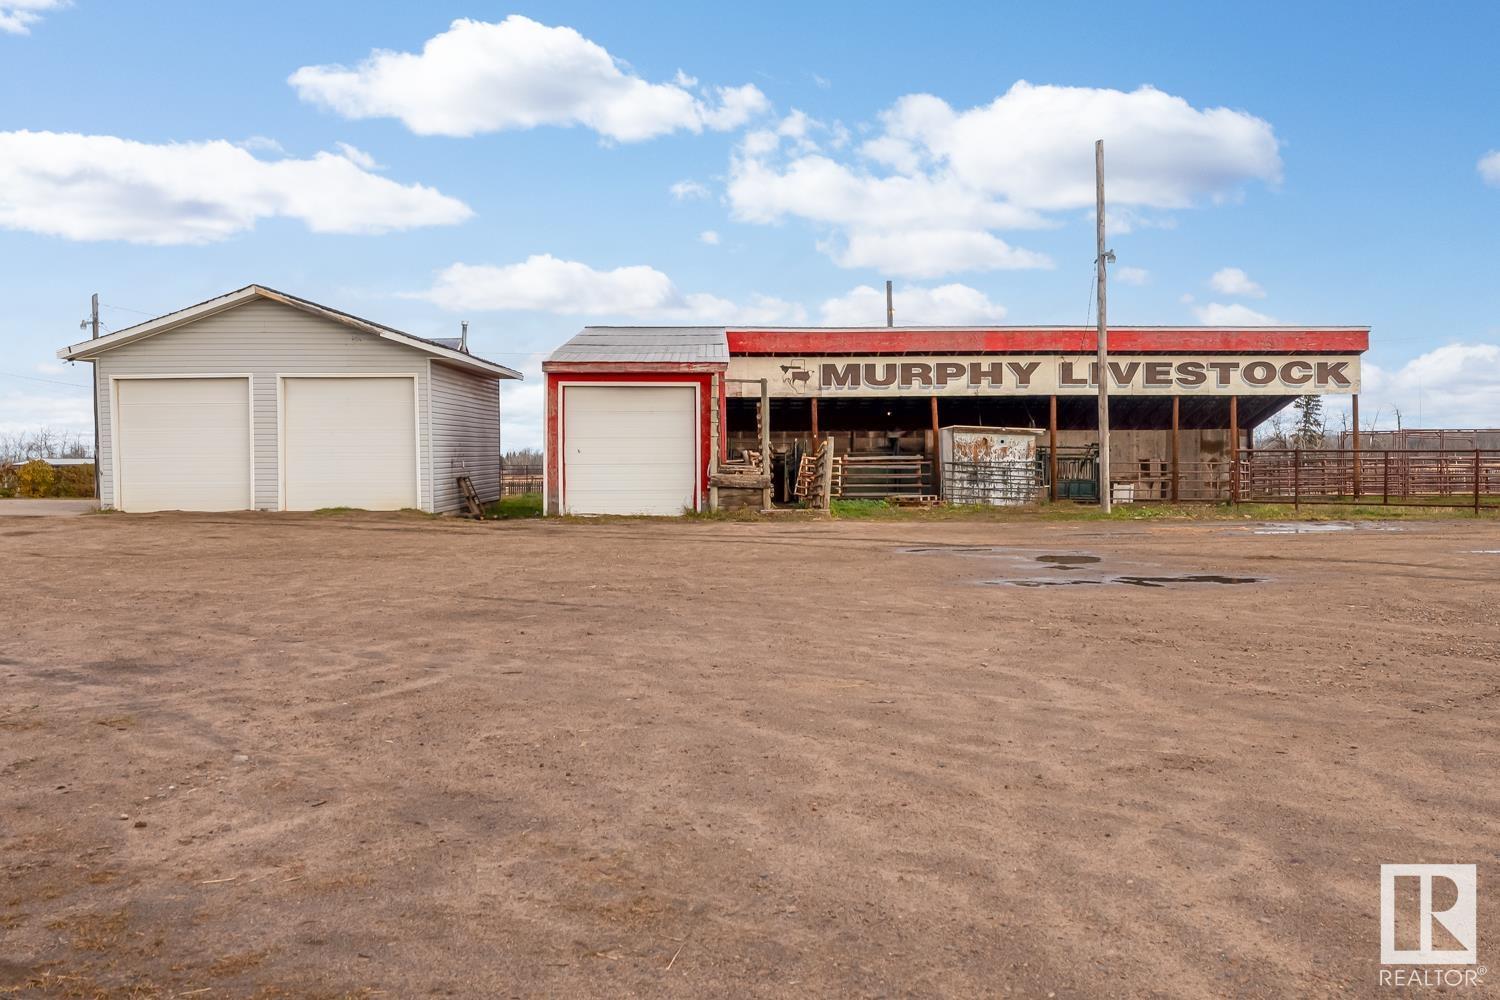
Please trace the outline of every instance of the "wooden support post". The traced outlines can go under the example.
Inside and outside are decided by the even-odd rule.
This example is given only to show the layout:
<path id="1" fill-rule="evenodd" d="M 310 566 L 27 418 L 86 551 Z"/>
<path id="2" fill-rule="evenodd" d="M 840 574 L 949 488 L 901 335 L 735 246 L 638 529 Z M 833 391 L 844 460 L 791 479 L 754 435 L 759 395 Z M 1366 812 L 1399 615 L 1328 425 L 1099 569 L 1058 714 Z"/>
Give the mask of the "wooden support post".
<path id="1" fill-rule="evenodd" d="M 834 456 L 833 442 L 831 438 L 824 446 L 820 446 L 818 453 L 819 458 L 818 473 L 820 481 L 819 492 L 821 503 L 821 509 L 831 510 L 831 501 L 832 479 Z"/>
<path id="2" fill-rule="evenodd" d="M 721 463 L 727 463 L 729 459 L 729 441 L 727 421 L 727 381 L 723 375 L 715 375 L 718 382 L 717 398 L 720 433 L 719 448 L 719 459 Z"/>
<path id="3" fill-rule="evenodd" d="M 1297 447 L 1294 451 L 1293 480 L 1294 496 L 1294 509 L 1300 509 L 1300 463 L 1301 449 Z"/>
<path id="4" fill-rule="evenodd" d="M 941 443 L 938 399 L 936 395 L 930 397 L 931 419 L 933 439 L 933 450 L 932 457 L 934 477 L 934 495 L 941 498 L 943 493 L 942 483 Z"/>
<path id="5" fill-rule="evenodd" d="M 1474 452 L 1473 465 L 1473 480 L 1474 496 L 1473 509 L 1476 516 L 1480 515 L 1481 501 L 1481 450 L 1476 448 Z"/>
<path id="6" fill-rule="evenodd" d="M 1390 499 L 1390 451 L 1386 449 L 1383 453 L 1383 505 L 1389 505 Z"/>
<path id="7" fill-rule="evenodd" d="M 1049 397 L 1049 423 L 1048 427 L 1049 435 L 1049 499 L 1055 502 L 1058 497 L 1058 457 L 1057 453 L 1058 447 L 1058 396 L 1054 394 Z"/>
<path id="8" fill-rule="evenodd" d="M 1172 396 L 1172 417 L 1170 447 L 1171 451 L 1171 470 L 1170 495 L 1173 503 L 1180 502 L 1180 396 Z"/>
<path id="9" fill-rule="evenodd" d="M 769 383 L 768 379 L 760 379 L 759 422 L 762 469 L 766 484 L 762 489 L 762 510 L 770 509 L 773 505 L 771 483 L 772 464 L 770 426 L 770 406 Z"/>
<path id="10" fill-rule="evenodd" d="M 810 398 L 811 430 L 812 443 L 814 448 L 818 445 L 819 439 L 819 401 L 817 397 Z"/>
<path id="11" fill-rule="evenodd" d="M 1356 503 L 1361 496 L 1362 488 L 1361 449 L 1359 421 L 1359 397 L 1357 393 L 1351 396 L 1352 412 L 1352 421 L 1354 430 L 1352 458 L 1353 462 L 1353 495 Z"/>
<path id="12" fill-rule="evenodd" d="M 1238 504 L 1240 497 L 1240 449 L 1237 396 L 1230 396 L 1229 401 L 1231 481 L 1231 499 L 1233 503 Z"/>

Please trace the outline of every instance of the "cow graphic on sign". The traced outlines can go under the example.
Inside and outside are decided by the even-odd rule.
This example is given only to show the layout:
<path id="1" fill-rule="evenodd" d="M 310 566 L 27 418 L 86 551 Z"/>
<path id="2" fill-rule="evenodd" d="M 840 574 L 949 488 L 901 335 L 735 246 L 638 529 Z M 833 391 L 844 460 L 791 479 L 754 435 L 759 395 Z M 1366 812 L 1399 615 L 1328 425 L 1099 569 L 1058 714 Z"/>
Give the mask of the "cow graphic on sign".
<path id="1" fill-rule="evenodd" d="M 783 378 L 784 383 L 795 392 L 802 393 L 810 384 L 812 372 L 805 367 L 802 359 L 797 359 L 791 363 L 779 365 Z"/>

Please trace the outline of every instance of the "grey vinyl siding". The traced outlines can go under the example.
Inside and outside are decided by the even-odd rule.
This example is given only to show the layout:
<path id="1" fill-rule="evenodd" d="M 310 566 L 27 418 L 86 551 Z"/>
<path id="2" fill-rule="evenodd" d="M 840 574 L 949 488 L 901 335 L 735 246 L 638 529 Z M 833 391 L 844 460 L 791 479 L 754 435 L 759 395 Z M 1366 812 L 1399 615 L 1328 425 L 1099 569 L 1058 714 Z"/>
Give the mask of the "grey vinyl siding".
<path id="1" fill-rule="evenodd" d="M 254 493 L 256 509 L 279 510 L 278 375 L 311 374 L 401 373 L 416 376 L 420 503 L 425 510 L 433 510 L 428 396 L 430 392 L 428 356 L 420 351 L 272 301 L 258 299 L 186 325 L 103 353 L 95 361 L 98 379 L 100 499 L 103 507 L 115 504 L 113 453 L 111 377 L 123 375 L 190 375 L 247 374 L 251 376 L 254 447 Z"/>
<path id="2" fill-rule="evenodd" d="M 435 511 L 446 512 L 462 509 L 463 503 L 456 477 L 468 472 L 483 503 L 499 498 L 500 409 L 498 380 L 453 367 L 435 360 L 430 363 L 431 373 L 432 478 L 435 486 Z"/>

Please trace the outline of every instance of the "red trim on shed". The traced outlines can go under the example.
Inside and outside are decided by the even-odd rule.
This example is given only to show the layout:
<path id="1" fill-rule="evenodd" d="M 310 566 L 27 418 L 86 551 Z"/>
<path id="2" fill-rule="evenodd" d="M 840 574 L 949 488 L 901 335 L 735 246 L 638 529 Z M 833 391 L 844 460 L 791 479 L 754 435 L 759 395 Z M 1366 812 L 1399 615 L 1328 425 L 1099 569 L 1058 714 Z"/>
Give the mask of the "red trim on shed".
<path id="1" fill-rule="evenodd" d="M 1097 347 L 1094 328 L 1032 328 L 948 329 L 883 328 L 827 330 L 728 329 L 727 334 L 730 355 L 785 355 L 826 354 L 1023 352 L 1028 353 L 1093 353 Z M 1368 349 L 1369 328 L 1281 328 L 1249 329 L 1186 327 L 1122 327 L 1109 330 L 1110 353 L 1200 353 L 1204 352 L 1259 353 L 1309 352 L 1324 353 L 1363 352 Z"/>
<path id="2" fill-rule="evenodd" d="M 562 430 L 558 421 L 561 383 L 626 383 L 635 382 L 696 384 L 699 388 L 699 440 L 697 460 L 699 475 L 699 509 L 704 508 L 707 502 L 711 441 L 712 375 L 706 374 L 654 371 L 611 371 L 607 373 L 567 370 L 546 372 L 545 468 L 547 495 L 544 499 L 544 512 L 548 514 L 562 513 L 564 501 L 559 465 Z"/>

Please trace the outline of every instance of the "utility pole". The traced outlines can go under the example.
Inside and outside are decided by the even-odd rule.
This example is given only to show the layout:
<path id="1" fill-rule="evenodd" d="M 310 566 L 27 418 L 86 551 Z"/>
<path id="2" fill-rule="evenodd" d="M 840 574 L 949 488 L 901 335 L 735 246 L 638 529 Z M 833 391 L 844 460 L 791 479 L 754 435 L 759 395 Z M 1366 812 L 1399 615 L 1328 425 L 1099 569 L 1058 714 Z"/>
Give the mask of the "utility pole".
<path id="1" fill-rule="evenodd" d="M 1095 146 L 1096 194 L 1097 276 L 1097 363 L 1099 458 L 1099 500 L 1102 511 L 1107 514 L 1112 510 L 1110 470 L 1110 432 L 1108 386 L 1109 378 L 1107 356 L 1107 259 L 1114 256 L 1105 250 L 1105 197 L 1103 163 L 1103 140 L 1099 139 Z"/>
<path id="2" fill-rule="evenodd" d="M 93 447 L 94 487 L 94 497 L 97 503 L 102 503 L 101 490 L 101 474 L 98 385 L 98 366 L 97 361 L 90 363 L 91 375 L 91 394 L 93 410 L 94 440 Z M 91 297 L 91 317 L 90 321 L 91 339 L 99 339 L 99 296 L 96 291 Z"/>
<path id="3" fill-rule="evenodd" d="M 885 284 L 887 313 L 887 327 L 894 327 L 893 293 L 893 285 L 891 280 L 886 280 Z"/>

